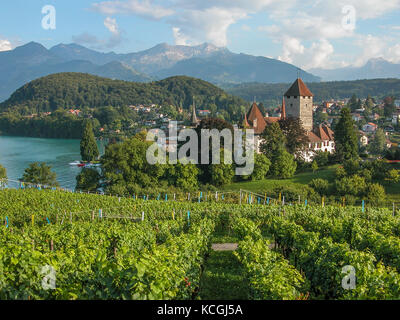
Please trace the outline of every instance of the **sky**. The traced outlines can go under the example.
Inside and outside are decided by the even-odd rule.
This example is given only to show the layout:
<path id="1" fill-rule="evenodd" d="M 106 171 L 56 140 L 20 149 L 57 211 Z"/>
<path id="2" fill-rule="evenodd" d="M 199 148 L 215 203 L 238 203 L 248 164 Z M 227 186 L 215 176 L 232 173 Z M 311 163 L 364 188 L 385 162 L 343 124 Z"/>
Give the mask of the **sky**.
<path id="1" fill-rule="evenodd" d="M 76 43 L 103 52 L 113 51 L 119 53 L 135 52 L 148 49 L 160 43 L 184 45 L 195 45 L 207 42 L 222 47 L 226 47 L 233 52 L 275 58 L 309 70 L 316 68 L 330 69 L 351 66 L 363 66 L 370 58 L 383 58 L 394 63 L 400 63 L 400 0 L 138 0 L 111 0 L 105 1 L 83 0 L 76 1 L 56 0 L 2 0 L 0 15 L 0 51 L 10 50 L 31 41 L 38 42 L 49 48 L 60 43 Z"/>

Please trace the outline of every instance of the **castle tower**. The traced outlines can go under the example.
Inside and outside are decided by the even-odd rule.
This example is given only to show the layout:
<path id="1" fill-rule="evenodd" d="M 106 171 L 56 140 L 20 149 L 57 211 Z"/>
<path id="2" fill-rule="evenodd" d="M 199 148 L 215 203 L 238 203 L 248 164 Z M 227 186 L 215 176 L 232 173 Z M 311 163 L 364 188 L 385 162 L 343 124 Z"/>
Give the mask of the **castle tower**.
<path id="1" fill-rule="evenodd" d="M 299 118 L 302 122 L 304 129 L 308 131 L 313 131 L 313 96 L 314 96 L 308 88 L 300 78 L 298 78 L 284 95 L 285 105 L 285 112 L 287 118 Z"/>

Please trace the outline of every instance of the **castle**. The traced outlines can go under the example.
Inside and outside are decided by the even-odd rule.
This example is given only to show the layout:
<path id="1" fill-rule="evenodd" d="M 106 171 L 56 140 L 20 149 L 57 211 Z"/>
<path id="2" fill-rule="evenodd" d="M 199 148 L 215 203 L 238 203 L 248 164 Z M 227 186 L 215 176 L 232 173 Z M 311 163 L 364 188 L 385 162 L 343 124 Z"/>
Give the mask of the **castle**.
<path id="1" fill-rule="evenodd" d="M 267 125 L 289 118 L 295 118 L 300 119 L 309 139 L 309 145 L 307 150 L 302 154 L 305 161 L 310 162 L 317 151 L 333 153 L 335 148 L 334 139 L 334 133 L 327 125 L 321 125 L 316 128 L 313 125 L 313 94 L 299 77 L 284 95 L 281 108 L 281 113 L 279 117 L 270 117 L 269 115 L 263 116 L 256 102 L 254 102 L 248 113 L 244 116 L 243 127 L 254 129 L 256 140 L 256 150 L 260 153 L 260 145 L 262 141 L 261 135 L 264 131 Z"/>

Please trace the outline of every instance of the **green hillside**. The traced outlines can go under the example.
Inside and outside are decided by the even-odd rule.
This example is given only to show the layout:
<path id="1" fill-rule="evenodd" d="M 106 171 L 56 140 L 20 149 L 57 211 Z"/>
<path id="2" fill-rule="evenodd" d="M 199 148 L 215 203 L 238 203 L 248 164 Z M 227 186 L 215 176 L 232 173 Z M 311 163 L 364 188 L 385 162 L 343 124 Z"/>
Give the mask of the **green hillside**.
<path id="1" fill-rule="evenodd" d="M 189 109 L 195 96 L 197 106 L 217 109 L 218 111 L 227 110 L 226 115 L 232 118 L 228 120 L 239 120 L 241 114 L 240 107 L 247 104 L 243 99 L 228 95 L 221 89 L 207 82 L 193 78 L 181 76 L 169 78 L 161 81 L 148 83 L 141 83 L 113 80 L 87 74 L 77 73 L 60 73 L 44 77 L 30 82 L 14 92 L 8 100 L 0 104 L 0 110 L 6 111 L 12 108 L 13 112 L 18 111 L 22 114 L 53 111 L 60 109 L 81 108 L 85 107 L 94 108 L 105 106 L 118 107 L 141 104 L 151 104 L 181 106 L 185 109 Z"/>
<path id="2" fill-rule="evenodd" d="M 376 79 L 372 80 L 342 81 L 329 82 L 306 83 L 315 96 L 314 102 L 322 102 L 326 100 L 349 98 L 354 94 L 361 98 L 365 98 L 369 95 L 378 98 L 382 98 L 391 95 L 400 97 L 400 79 Z M 229 93 L 240 97 L 248 101 L 253 101 L 254 97 L 259 101 L 268 106 L 275 106 L 280 103 L 284 94 L 291 85 L 287 83 L 276 84 L 260 83 L 245 83 L 238 85 L 229 85 L 221 86 Z"/>

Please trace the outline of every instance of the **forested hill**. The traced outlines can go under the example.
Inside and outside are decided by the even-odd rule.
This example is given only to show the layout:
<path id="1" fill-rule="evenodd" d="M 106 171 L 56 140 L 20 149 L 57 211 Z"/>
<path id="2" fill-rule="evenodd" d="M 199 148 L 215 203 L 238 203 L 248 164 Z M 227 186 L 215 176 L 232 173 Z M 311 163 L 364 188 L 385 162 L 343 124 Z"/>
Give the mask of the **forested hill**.
<path id="1" fill-rule="evenodd" d="M 105 106 L 112 106 L 116 107 L 143 104 L 152 104 L 180 106 L 188 110 L 192 104 L 194 96 L 198 107 L 214 108 L 220 111 L 224 110 L 231 115 L 240 116 L 242 106 L 248 106 L 243 99 L 226 94 L 223 90 L 207 82 L 198 79 L 182 76 L 173 77 L 160 81 L 148 83 L 141 83 L 113 80 L 87 74 L 77 73 L 60 73 L 41 78 L 28 83 L 13 93 L 10 98 L 0 105 L 0 110 L 4 111 L 12 109 L 25 114 L 31 112 L 46 112 L 55 110 L 88 107 L 93 108 Z"/>
<path id="2" fill-rule="evenodd" d="M 400 79 L 375 79 L 373 80 L 341 81 L 313 83 L 306 83 L 315 96 L 314 101 L 319 102 L 332 99 L 350 98 L 354 93 L 360 98 L 365 98 L 369 95 L 378 98 L 382 98 L 388 96 L 395 96 L 400 97 Z M 239 85 L 231 86 L 231 85 L 223 87 L 228 93 L 238 96 L 248 101 L 253 101 L 254 97 L 259 101 L 267 105 L 281 102 L 283 94 L 287 91 L 291 84 L 277 84 L 255 83 L 248 83 Z"/>

